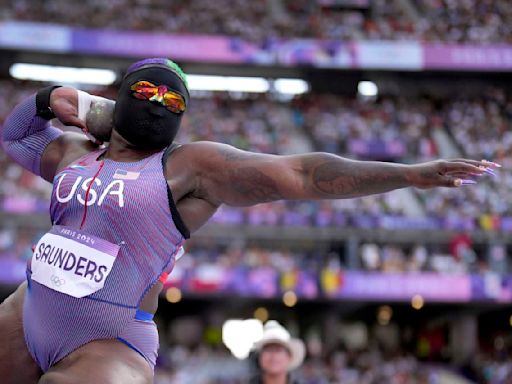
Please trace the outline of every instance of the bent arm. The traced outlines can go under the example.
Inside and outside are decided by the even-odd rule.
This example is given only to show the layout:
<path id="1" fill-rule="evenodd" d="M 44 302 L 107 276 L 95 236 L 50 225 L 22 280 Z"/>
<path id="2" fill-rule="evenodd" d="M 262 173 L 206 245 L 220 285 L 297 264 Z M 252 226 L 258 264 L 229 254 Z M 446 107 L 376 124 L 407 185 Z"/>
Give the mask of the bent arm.
<path id="1" fill-rule="evenodd" d="M 2 145 L 11 158 L 26 169 L 52 183 L 53 178 L 59 167 L 65 165 L 98 147 L 91 142 L 82 134 L 75 132 L 64 132 L 52 125 L 48 120 L 56 116 L 52 113 L 48 114 L 46 110 L 51 106 L 51 112 L 55 113 L 61 122 L 66 125 L 75 126 L 83 129 L 86 125 L 78 117 L 78 93 L 74 88 L 66 87 L 52 88 L 44 88 L 15 107 L 6 120 L 1 133 L 0 138 Z"/>
<path id="2" fill-rule="evenodd" d="M 41 175 L 41 159 L 45 150 L 49 143 L 53 141 L 63 134 L 61 130 L 53 126 L 45 119 L 36 115 L 36 95 L 32 95 L 16 107 L 7 118 L 3 127 L 1 137 L 1 142 L 4 149 L 10 156 L 15 161 L 26 169 L 37 175 Z"/>
<path id="3" fill-rule="evenodd" d="M 190 144 L 197 174 L 195 189 L 200 196 L 217 205 L 224 204 L 236 206 L 244 206 L 282 199 L 333 199 L 352 198 L 381 193 L 412 186 L 423 188 L 442 186 L 451 187 L 458 186 L 459 177 L 467 177 L 484 172 L 478 167 L 481 163 L 468 160 L 440 161 L 414 165 L 399 164 L 371 161 L 357 161 L 326 153 L 310 153 L 299 155 L 284 156 L 261 154 L 242 151 L 225 144 L 206 142 Z"/>

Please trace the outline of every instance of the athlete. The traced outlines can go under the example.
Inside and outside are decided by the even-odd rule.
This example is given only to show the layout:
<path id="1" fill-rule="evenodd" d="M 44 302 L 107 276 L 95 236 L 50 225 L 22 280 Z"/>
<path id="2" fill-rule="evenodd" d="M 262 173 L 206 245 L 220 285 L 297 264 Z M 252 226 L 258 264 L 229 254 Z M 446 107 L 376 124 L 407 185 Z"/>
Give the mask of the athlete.
<path id="1" fill-rule="evenodd" d="M 442 160 L 412 165 L 357 161 L 326 153 L 312 153 L 284 156 L 246 152 L 221 143 L 197 142 L 178 145 L 173 142 L 190 101 L 185 73 L 169 59 L 144 59 L 130 66 L 121 84 L 113 114 L 113 125 L 107 146 L 100 146 L 79 133 L 63 132 L 50 124 L 52 117 L 86 131 L 88 127 L 78 116 L 79 99 L 77 89 L 66 87 L 44 88 L 17 106 L 6 120 L 1 137 L 4 150 L 22 166 L 53 184 L 50 209 L 52 227 L 35 246 L 33 255 L 27 266 L 27 281 L 0 306 L 0 375 L 3 383 L 151 383 L 158 348 L 158 333 L 152 318 L 165 277 L 172 269 L 184 241 L 207 221 L 221 205 L 244 206 L 284 199 L 342 199 L 381 193 L 401 188 L 458 187 L 475 183 L 473 177 L 492 172 L 497 163 L 461 159 L 448 161 Z"/>

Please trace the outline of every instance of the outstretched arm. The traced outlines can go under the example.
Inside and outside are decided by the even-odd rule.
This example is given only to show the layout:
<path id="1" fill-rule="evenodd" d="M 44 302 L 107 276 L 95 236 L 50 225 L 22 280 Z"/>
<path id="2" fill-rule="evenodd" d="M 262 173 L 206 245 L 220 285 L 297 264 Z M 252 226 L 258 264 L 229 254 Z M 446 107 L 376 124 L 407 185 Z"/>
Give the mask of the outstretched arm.
<path id="1" fill-rule="evenodd" d="M 282 199 L 332 199 L 351 198 L 382 193 L 406 187 L 428 188 L 437 187 L 456 187 L 466 184 L 472 184 L 471 176 L 481 175 L 494 163 L 462 159 L 449 161 L 441 160 L 412 165 L 367 161 L 357 161 L 326 153 L 309 153 L 300 155 L 282 156 L 253 153 L 239 150 L 229 145 L 209 142 L 199 142 L 185 145 L 191 157 L 189 162 L 195 173 L 194 194 L 216 205 L 225 204 L 236 206 L 245 206 Z"/>

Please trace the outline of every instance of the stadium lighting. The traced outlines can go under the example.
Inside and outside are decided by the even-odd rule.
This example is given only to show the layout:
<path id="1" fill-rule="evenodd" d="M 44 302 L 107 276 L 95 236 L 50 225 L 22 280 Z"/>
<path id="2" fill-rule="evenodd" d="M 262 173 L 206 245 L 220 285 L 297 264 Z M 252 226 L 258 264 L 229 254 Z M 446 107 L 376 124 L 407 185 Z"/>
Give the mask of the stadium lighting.
<path id="1" fill-rule="evenodd" d="M 415 295 L 413 297 L 412 296 L 411 305 L 414 309 L 419 310 L 424 307 L 424 300 L 422 296 L 420 295 Z"/>
<path id="2" fill-rule="evenodd" d="M 110 85 L 116 80 L 116 72 L 107 69 L 87 68 L 66 67 L 24 63 L 15 63 L 10 67 L 9 72 L 11 76 L 17 79 L 39 81 L 54 82 L 72 84 L 81 84 Z"/>
<path id="3" fill-rule="evenodd" d="M 260 93 L 266 93 L 269 89 L 269 85 L 268 81 L 260 77 L 236 77 L 220 76 L 198 75 L 187 75 L 189 90 L 208 91 L 224 91 L 237 92 Z"/>
<path id="4" fill-rule="evenodd" d="M 283 303 L 288 307 L 294 307 L 297 303 L 298 299 L 296 294 L 292 291 L 288 291 L 284 293 L 283 298 Z"/>
<path id="5" fill-rule="evenodd" d="M 258 307 L 254 312 L 254 317 L 264 323 L 268 320 L 269 316 L 268 310 L 264 307 Z"/>
<path id="6" fill-rule="evenodd" d="M 370 97 L 374 97 L 378 95 L 378 88 L 376 84 L 374 82 L 370 81 L 360 81 L 358 84 L 358 92 L 361 96 Z"/>
<path id="7" fill-rule="evenodd" d="M 274 87 L 277 92 L 284 94 L 289 94 L 294 95 L 306 93 L 309 89 L 309 84 L 305 80 L 299 79 L 283 78 L 279 78 L 274 81 Z"/>
<path id="8" fill-rule="evenodd" d="M 271 84 L 269 80 L 261 77 L 247 77 L 225 76 L 201 75 L 190 74 L 187 76 L 189 89 L 197 91 L 221 91 L 251 93 L 267 93 L 272 89 L 281 94 L 286 95 L 295 95 L 304 93 L 309 90 L 309 85 L 305 80 L 289 78 L 278 78 L 273 81 L 273 88 L 271 88 Z"/>
<path id="9" fill-rule="evenodd" d="M 182 293 L 180 289 L 176 287 L 170 287 L 166 292 L 166 298 L 168 302 L 173 303 L 178 303 L 182 298 Z"/>

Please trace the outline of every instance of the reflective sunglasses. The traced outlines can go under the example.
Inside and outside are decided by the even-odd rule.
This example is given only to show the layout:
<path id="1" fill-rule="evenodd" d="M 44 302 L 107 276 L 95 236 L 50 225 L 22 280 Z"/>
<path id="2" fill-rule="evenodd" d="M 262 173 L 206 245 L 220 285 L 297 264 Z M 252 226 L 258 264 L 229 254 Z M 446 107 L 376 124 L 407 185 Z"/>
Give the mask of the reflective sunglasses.
<path id="1" fill-rule="evenodd" d="M 135 83 L 130 87 L 133 92 L 133 96 L 138 99 L 143 100 L 156 101 L 172 112 L 179 114 L 185 112 L 186 104 L 183 96 L 176 92 L 168 89 L 168 87 L 164 85 L 157 86 L 147 81 L 142 80 Z"/>

